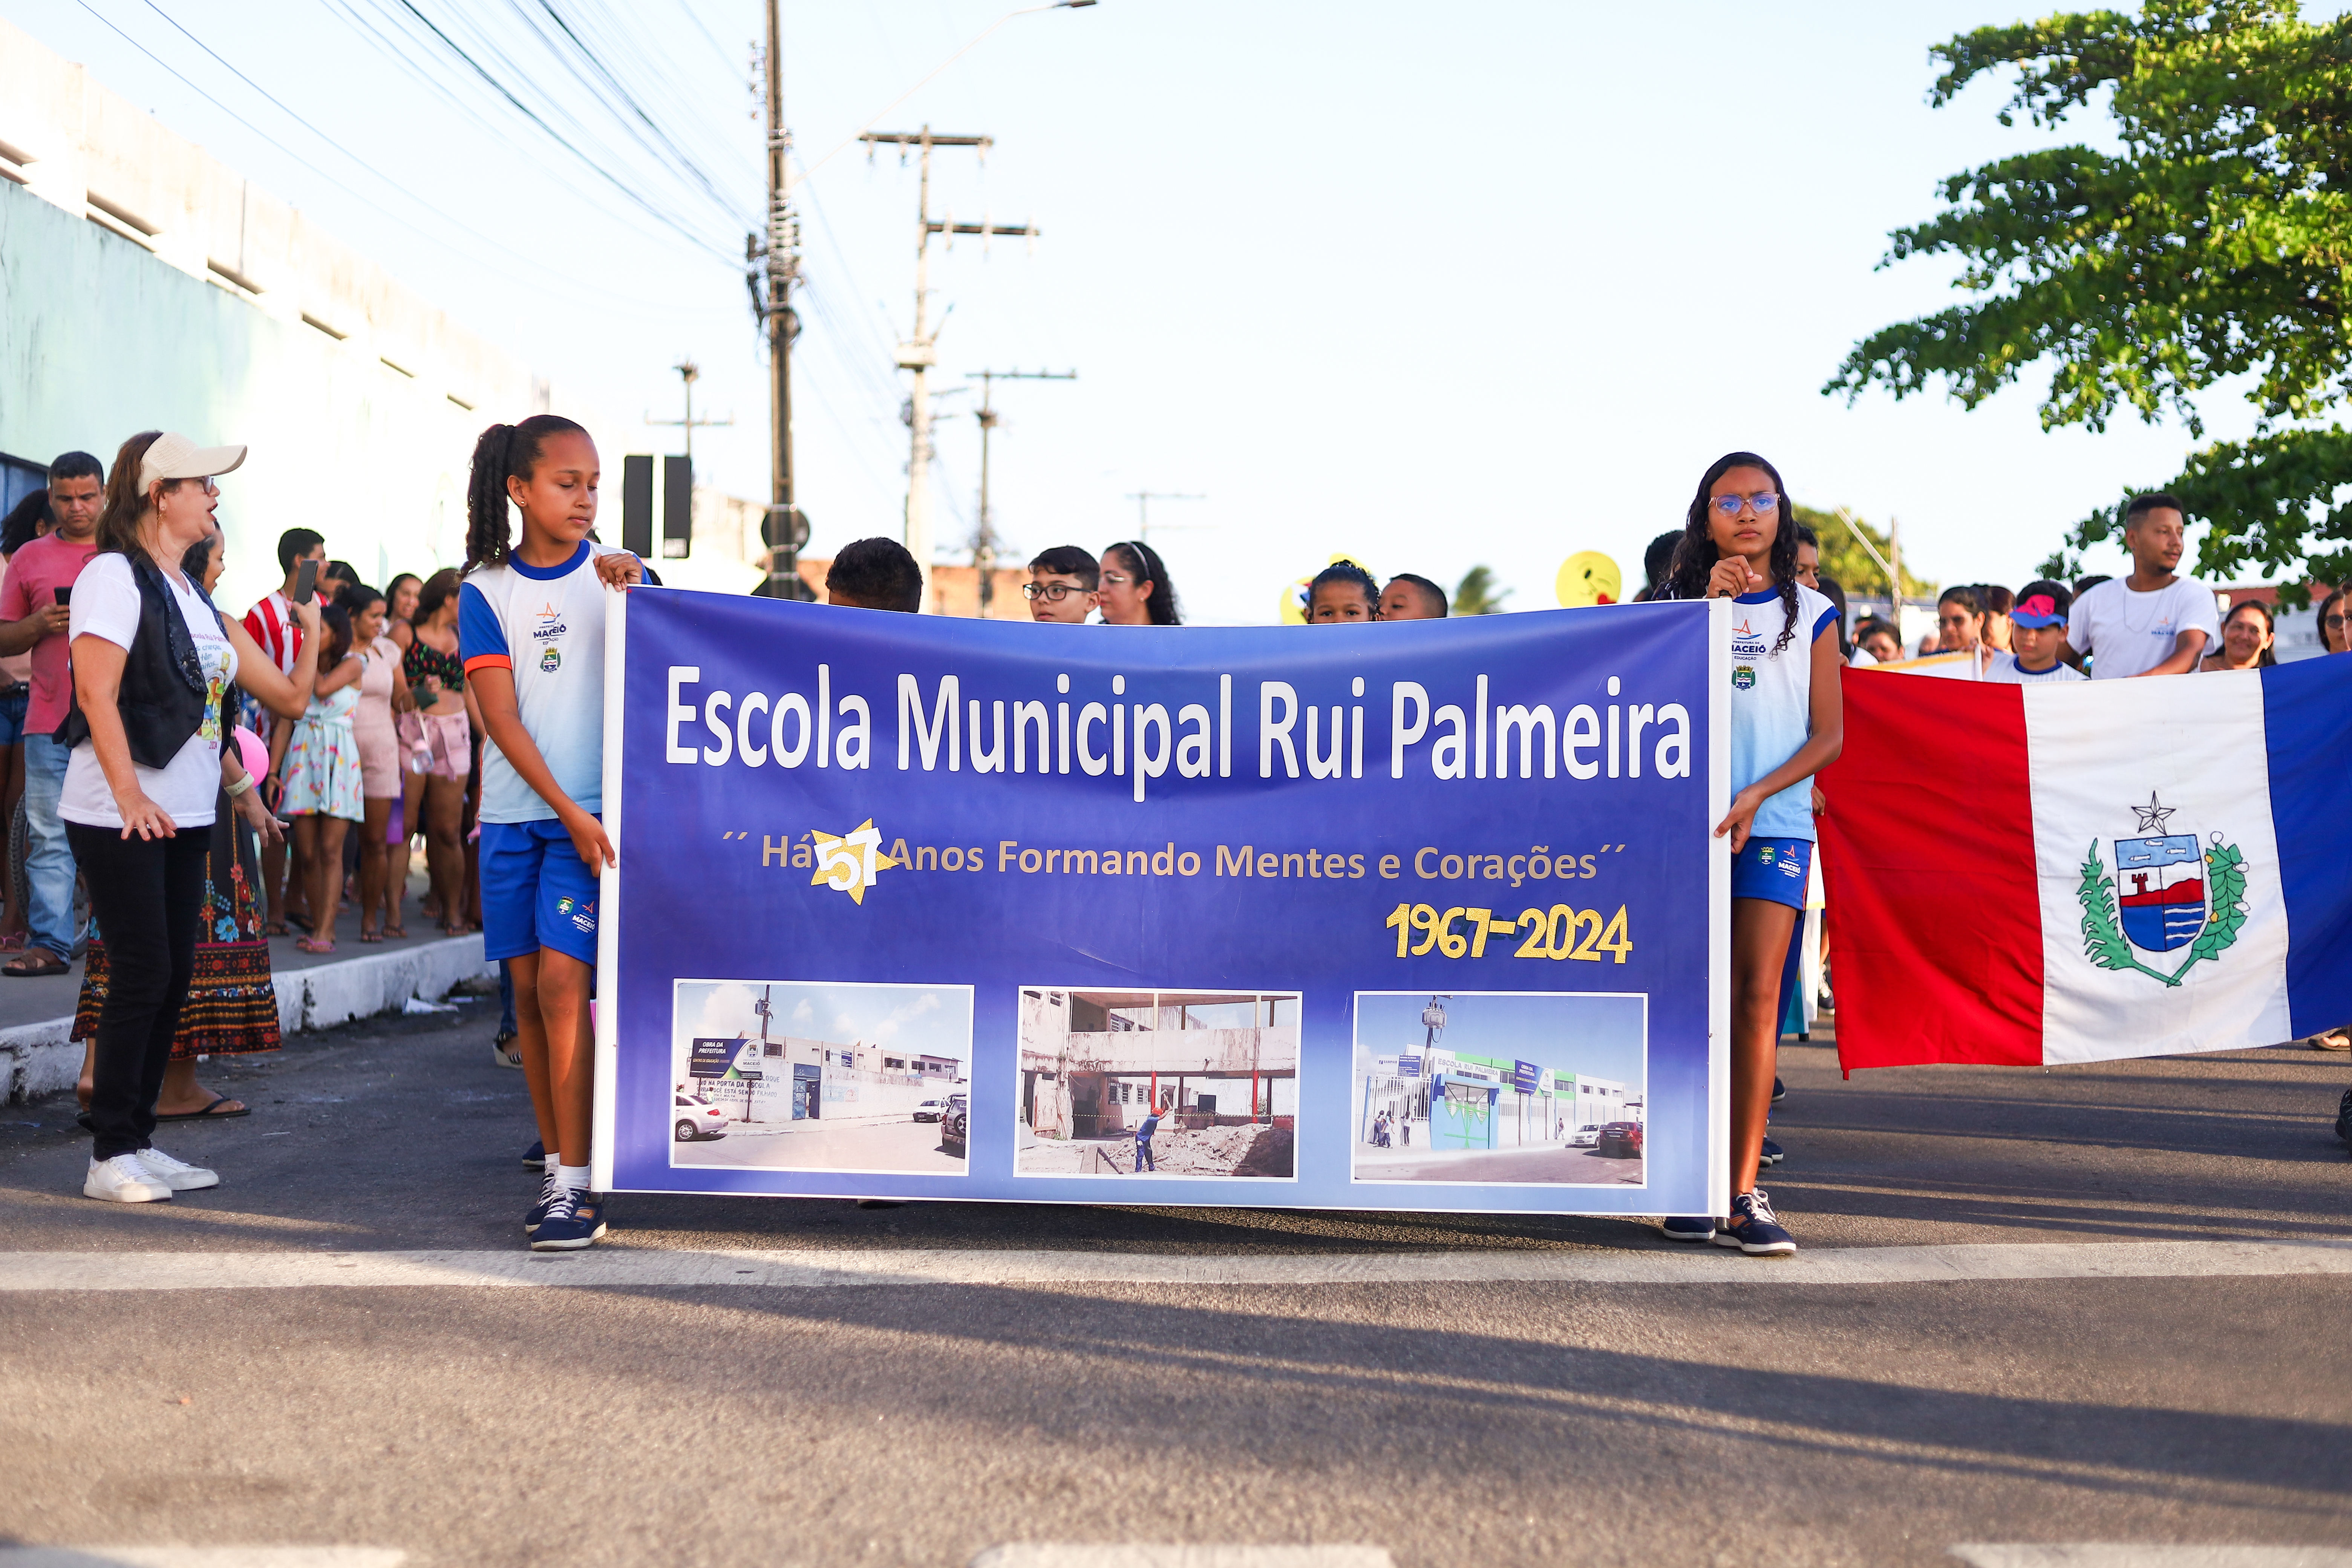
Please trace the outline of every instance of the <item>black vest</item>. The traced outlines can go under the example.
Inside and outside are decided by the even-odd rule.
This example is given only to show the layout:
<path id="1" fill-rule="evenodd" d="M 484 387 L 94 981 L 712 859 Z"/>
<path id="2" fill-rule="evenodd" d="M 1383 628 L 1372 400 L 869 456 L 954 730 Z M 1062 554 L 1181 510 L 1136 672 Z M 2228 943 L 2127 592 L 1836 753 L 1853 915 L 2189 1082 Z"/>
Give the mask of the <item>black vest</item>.
<path id="1" fill-rule="evenodd" d="M 141 595 L 141 614 L 132 645 L 128 650 L 116 703 L 134 763 L 152 769 L 167 767 L 206 717 L 207 680 L 192 637 L 175 598 L 161 572 L 143 554 L 128 556 Z M 58 742 L 71 749 L 91 735 L 79 702 L 77 687 L 71 709 L 56 735 Z M 190 586 L 217 619 L 218 613 L 202 586 L 191 580 Z M 225 737 L 226 689 L 222 694 Z"/>

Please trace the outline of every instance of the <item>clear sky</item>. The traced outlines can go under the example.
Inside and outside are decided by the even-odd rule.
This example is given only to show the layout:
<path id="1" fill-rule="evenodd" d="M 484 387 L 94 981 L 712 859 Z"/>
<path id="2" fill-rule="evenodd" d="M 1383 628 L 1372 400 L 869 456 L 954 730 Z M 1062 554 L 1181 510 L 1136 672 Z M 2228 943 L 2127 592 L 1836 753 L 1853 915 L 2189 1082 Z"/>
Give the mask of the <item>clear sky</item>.
<path id="1" fill-rule="evenodd" d="M 1575 550 L 1606 550 L 1636 579 L 1642 544 L 1675 522 L 1704 465 L 1736 446 L 1772 456 L 1801 501 L 1902 520 L 1906 558 L 1936 580 L 2020 582 L 2085 510 L 2175 472 L 2189 440 L 2177 425 L 2043 434 L 2033 413 L 2042 376 L 1969 415 L 1941 399 L 1824 399 L 1818 390 L 1859 335 L 1948 300 L 1949 269 L 1929 262 L 1875 271 L 1889 228 L 1930 216 L 1938 177 L 2048 137 L 1998 126 L 1999 87 L 1930 110 L 1928 45 L 1964 27 L 2040 13 L 1986 4 L 1633 6 L 1507 0 L 1474 8 L 1358 0 L 1109 0 L 1012 20 L 877 127 L 993 135 L 992 153 L 939 153 L 934 203 L 959 218 L 1040 224 L 1045 239 L 935 255 L 943 388 L 980 368 L 1076 368 L 1079 382 L 1001 384 L 992 479 L 1000 530 L 1018 551 L 1129 537 L 1139 489 L 1204 493 L 1155 509 L 1172 575 L 1198 619 L 1270 621 L 1281 584 L 1339 552 L 1446 580 L 1488 563 L 1522 608 L 1548 606 L 1557 563 Z M 558 407 L 676 417 L 679 355 L 703 363 L 700 410 L 737 420 L 697 439 L 705 477 L 744 497 L 765 495 L 764 384 L 739 268 L 667 234 L 560 154 L 513 152 L 372 49 L 344 14 L 372 15 L 376 0 L 0 0 L 0 13 L 376 258 L 421 293 L 554 379 Z M 809 240 L 796 444 L 815 552 L 900 526 L 905 442 L 889 351 L 911 316 L 915 176 L 854 150 L 825 163 L 803 190 Z M 721 251 L 737 254 L 761 197 L 745 46 L 761 26 L 757 0 L 647 0 L 624 8 L 647 46 L 621 62 L 716 178 L 723 200 L 688 200 L 677 179 L 646 175 Z M 816 162 L 1007 9 L 1001 0 L 787 0 L 787 109 L 803 160 Z M 979 469 L 970 397 L 943 403 L 937 533 L 966 535 Z M 155 5 L 445 216 L 390 195 L 173 33 Z M 614 142 L 618 121 L 585 89 L 557 89 Z M 226 116 L 230 108 L 338 177 L 321 177 Z M 166 72 L 100 22 L 101 13 L 180 68 Z M 2216 436 L 2246 423 L 2225 400 L 2211 405 Z M 450 74 L 439 86 L 478 104 L 488 89 Z M 452 222 L 532 255 L 519 266 Z M 674 450 L 677 432 L 642 428 L 644 450 Z"/>
<path id="2" fill-rule="evenodd" d="M 1443 999 L 1448 1020 L 1437 1044 L 1461 1054 L 1510 1061 L 1526 1060 L 1546 1068 L 1616 1080 L 1639 1094 L 1644 1083 L 1644 1000 L 1640 996 L 1601 996 L 1564 994 L 1454 994 Z M 1421 1049 L 1426 1031 L 1419 1019 L 1430 998 L 1427 993 L 1359 993 L 1357 998 L 1356 1044 L 1359 1051 L 1381 1056 Z"/>
<path id="3" fill-rule="evenodd" d="M 761 1020 L 751 1009 L 765 989 L 772 992 L 772 1036 L 819 1040 L 843 1046 L 867 1042 L 970 1062 L 971 1023 L 970 991 L 962 986 L 775 983 L 772 988 L 751 983 L 685 981 L 677 983 L 675 1003 L 676 1027 L 680 1037 L 761 1037 Z"/>

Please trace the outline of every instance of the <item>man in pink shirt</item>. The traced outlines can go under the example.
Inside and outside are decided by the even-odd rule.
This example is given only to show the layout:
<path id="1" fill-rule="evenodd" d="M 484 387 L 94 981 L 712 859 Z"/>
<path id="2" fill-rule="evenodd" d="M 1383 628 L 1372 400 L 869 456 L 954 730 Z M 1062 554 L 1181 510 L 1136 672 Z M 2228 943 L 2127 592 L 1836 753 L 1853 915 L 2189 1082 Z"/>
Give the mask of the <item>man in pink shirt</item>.
<path id="1" fill-rule="evenodd" d="M 53 739 L 69 710 L 72 695 L 66 601 L 73 583 L 96 552 L 95 532 L 103 498 L 104 467 L 89 453 L 69 452 L 59 457 L 48 469 L 48 496 L 55 529 L 16 552 L 0 591 L 0 655 L 32 653 L 32 688 L 23 739 L 26 777 L 24 796 L 29 829 L 26 870 L 30 892 L 30 935 L 26 951 L 0 969 L 0 975 L 26 977 L 65 973 L 81 935 L 72 911 L 76 867 L 57 810 L 70 752 Z"/>

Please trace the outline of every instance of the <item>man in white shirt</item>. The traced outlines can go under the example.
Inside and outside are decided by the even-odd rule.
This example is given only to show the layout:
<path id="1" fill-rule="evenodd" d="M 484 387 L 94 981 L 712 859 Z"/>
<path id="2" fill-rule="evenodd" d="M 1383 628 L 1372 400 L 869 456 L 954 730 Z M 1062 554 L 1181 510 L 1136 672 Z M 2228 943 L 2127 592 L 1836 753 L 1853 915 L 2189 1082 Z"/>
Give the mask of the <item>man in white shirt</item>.
<path id="1" fill-rule="evenodd" d="M 2219 621 L 2213 592 L 2209 586 L 2174 574 L 2185 547 L 2185 519 L 2179 500 L 2158 491 L 2135 497 L 2126 509 L 2124 542 L 2135 563 L 2129 577 L 2103 583 L 2084 593 L 2072 607 L 2062 658 L 2079 668 L 2088 658 L 2093 679 L 2191 673 L 2207 648 L 2219 644 Z"/>

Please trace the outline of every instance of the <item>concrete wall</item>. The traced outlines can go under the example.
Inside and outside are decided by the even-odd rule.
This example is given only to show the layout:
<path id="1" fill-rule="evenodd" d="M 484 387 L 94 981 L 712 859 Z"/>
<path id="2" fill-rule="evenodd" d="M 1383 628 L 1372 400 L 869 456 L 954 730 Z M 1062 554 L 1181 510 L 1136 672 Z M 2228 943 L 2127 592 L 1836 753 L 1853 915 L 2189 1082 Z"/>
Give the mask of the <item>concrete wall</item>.
<path id="1" fill-rule="evenodd" d="M 122 438 L 142 428 L 175 428 L 204 443 L 241 442 L 253 447 L 245 468 L 223 484 L 229 565 L 221 597 L 238 609 L 277 581 L 273 542 L 288 526 L 313 526 L 367 577 L 463 560 L 463 482 L 475 436 L 492 420 L 513 420 L 548 405 L 548 385 L 343 245 L 16 28 L 0 21 L 0 451 L 43 464 L 63 449 L 88 449 L 110 463 Z"/>

